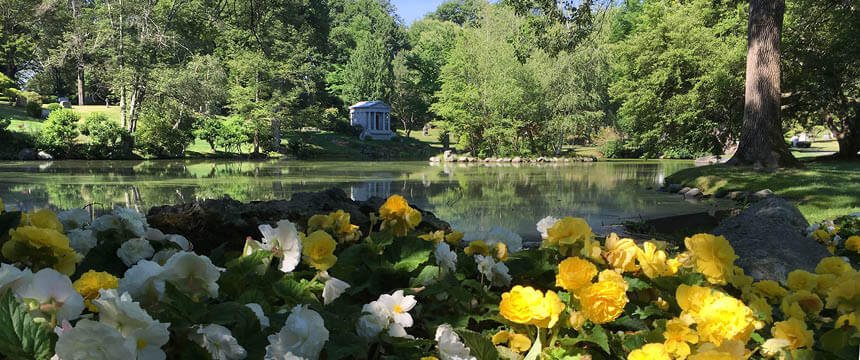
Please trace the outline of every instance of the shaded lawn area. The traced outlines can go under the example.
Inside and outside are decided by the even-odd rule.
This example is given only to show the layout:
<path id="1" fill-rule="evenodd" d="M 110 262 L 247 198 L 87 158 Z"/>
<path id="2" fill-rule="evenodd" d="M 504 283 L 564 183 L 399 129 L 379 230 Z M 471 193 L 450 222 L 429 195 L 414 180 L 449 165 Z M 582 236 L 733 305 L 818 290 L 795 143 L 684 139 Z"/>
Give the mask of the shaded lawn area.
<path id="1" fill-rule="evenodd" d="M 771 171 L 740 167 L 730 167 L 719 165 L 707 166 L 685 169 L 671 175 L 664 180 L 668 184 L 680 184 L 701 189 L 705 194 L 715 194 L 720 195 L 728 191 L 748 191 L 753 192 L 765 189 L 770 189 L 780 196 L 792 201 L 810 222 L 823 220 L 860 211 L 860 161 L 846 162 L 825 162 L 807 162 L 805 169 L 792 169 Z"/>

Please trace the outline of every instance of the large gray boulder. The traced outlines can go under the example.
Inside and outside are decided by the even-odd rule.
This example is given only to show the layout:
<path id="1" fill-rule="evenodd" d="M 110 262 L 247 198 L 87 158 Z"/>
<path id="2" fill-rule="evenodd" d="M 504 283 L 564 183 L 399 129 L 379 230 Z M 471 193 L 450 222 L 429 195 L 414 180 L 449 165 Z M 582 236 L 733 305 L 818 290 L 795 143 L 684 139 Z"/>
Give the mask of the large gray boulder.
<path id="1" fill-rule="evenodd" d="M 22 161 L 28 161 L 37 160 L 37 154 L 38 154 L 36 150 L 31 148 L 25 148 L 21 150 L 20 150 L 18 154 L 18 159 Z"/>
<path id="2" fill-rule="evenodd" d="M 327 214 L 341 209 L 350 214 L 352 224 L 359 226 L 362 232 L 366 235 L 370 224 L 369 213 L 376 212 L 386 199 L 372 197 L 365 201 L 355 201 L 348 197 L 344 191 L 337 187 L 318 192 L 294 194 L 290 200 L 261 201 L 244 203 L 225 197 L 221 199 L 212 199 L 171 206 L 152 207 L 146 216 L 149 225 L 166 233 L 183 235 L 194 244 L 194 249 L 206 253 L 226 242 L 228 250 L 241 250 L 247 237 L 262 238 L 257 226 L 264 224 L 273 225 L 284 218 L 294 223 L 303 232 L 307 219 L 316 214 Z M 422 220 L 417 229 L 424 231 L 432 231 L 450 228 L 449 224 L 436 218 L 433 213 L 416 208 L 422 212 Z"/>
<path id="3" fill-rule="evenodd" d="M 736 216 L 723 220 L 712 232 L 717 235 L 724 235 L 740 258 L 734 263 L 744 269 L 745 273 L 757 280 L 768 279 L 784 282 L 788 273 L 797 269 L 801 269 L 813 272 L 820 260 L 831 255 L 823 246 L 805 236 L 805 230 L 809 224 L 797 208 L 782 198 L 770 197 L 756 203 Z"/>

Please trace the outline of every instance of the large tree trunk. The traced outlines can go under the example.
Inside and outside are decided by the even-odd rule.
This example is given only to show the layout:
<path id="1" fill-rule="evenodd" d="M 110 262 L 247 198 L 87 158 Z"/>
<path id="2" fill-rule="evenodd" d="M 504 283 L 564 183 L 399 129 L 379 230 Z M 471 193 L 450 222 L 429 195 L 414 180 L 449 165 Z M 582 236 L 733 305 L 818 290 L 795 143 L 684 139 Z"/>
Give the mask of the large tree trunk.
<path id="1" fill-rule="evenodd" d="M 781 101 L 781 72 L 780 61 L 781 55 L 780 44 L 785 5 L 785 0 L 750 0 L 750 12 L 748 28 L 748 49 L 746 73 L 744 120 L 740 137 L 738 150 L 729 161 L 729 165 L 750 165 L 758 167 L 800 167 L 799 161 L 793 157 L 784 140 L 780 113 Z"/>
<path id="2" fill-rule="evenodd" d="M 78 105 L 81 106 L 85 105 L 84 95 L 85 97 L 84 88 L 84 68 L 83 64 L 79 61 L 77 65 L 77 89 Z"/>
<path id="3" fill-rule="evenodd" d="M 832 117 L 828 114 L 827 122 L 832 133 L 834 134 L 839 145 L 839 151 L 833 157 L 839 160 L 860 160 L 860 135 L 860 118 L 856 115 L 852 117 L 845 118 L 842 122 L 841 127 L 837 127 L 834 123 Z"/>

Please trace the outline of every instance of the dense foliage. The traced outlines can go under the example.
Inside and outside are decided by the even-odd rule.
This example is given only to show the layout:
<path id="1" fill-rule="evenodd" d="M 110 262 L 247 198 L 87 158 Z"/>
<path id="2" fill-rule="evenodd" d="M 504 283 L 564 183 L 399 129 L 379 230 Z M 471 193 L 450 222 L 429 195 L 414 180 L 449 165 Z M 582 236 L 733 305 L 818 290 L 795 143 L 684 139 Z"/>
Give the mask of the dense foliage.
<path id="1" fill-rule="evenodd" d="M 367 235 L 350 222 L 350 214 L 342 211 L 315 215 L 296 224 L 285 220 L 260 227 L 261 241 L 249 237 L 241 254 L 219 247 L 208 254 L 196 254 L 187 239 L 149 227 L 146 218 L 132 209 L 119 208 L 91 221 L 87 211 L 77 209 L 56 214 L 49 210 L 0 213 L 3 237 L 0 291 L 0 319 L 20 330 L 0 333 L 0 352 L 8 358 L 73 359 L 85 354 L 88 359 L 211 359 L 358 358 L 523 359 L 575 359 L 579 358 L 672 360 L 679 359 L 854 359 L 859 342 L 856 321 L 858 272 L 841 257 L 825 258 L 813 272 L 794 270 L 783 284 L 770 280 L 755 281 L 733 264 L 737 257 L 725 238 L 702 233 L 685 238 L 684 250 L 653 240 L 640 245 L 612 234 L 604 239 L 596 238 L 583 218 L 544 218 L 536 225 L 544 240 L 540 248 L 524 249 L 521 237 L 499 227 L 485 233 L 417 232 L 423 216 L 401 197 L 394 194 L 373 214 Z M 812 227 L 812 232 L 848 236 L 845 248 L 856 253 L 858 220 L 852 217 Z"/>

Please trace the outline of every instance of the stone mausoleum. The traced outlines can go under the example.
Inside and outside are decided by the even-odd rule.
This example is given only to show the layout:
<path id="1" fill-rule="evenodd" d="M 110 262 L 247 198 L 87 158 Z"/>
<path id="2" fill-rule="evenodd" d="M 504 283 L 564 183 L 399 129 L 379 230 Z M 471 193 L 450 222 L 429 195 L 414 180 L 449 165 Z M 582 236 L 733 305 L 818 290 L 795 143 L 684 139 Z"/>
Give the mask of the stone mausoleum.
<path id="1" fill-rule="evenodd" d="M 375 140 L 389 140 L 397 135 L 390 129 L 390 124 L 391 118 L 390 114 L 391 110 L 390 106 L 381 101 L 378 100 L 374 101 L 363 101 L 350 106 L 350 125 L 359 125 L 364 129 L 360 135 L 360 139 L 364 140 L 368 138 Z"/>

